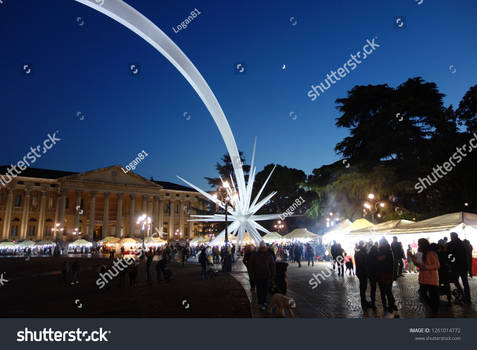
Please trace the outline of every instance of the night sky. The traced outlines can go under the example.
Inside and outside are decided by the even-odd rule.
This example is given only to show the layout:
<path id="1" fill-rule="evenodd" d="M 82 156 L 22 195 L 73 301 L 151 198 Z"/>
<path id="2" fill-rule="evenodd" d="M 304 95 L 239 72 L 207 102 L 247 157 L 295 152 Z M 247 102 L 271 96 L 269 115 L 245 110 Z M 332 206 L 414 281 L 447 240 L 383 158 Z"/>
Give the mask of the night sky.
<path id="1" fill-rule="evenodd" d="M 239 147 L 249 161 L 254 137 L 257 136 L 257 165 L 260 171 L 267 163 L 277 163 L 310 172 L 315 168 L 338 160 L 333 147 L 348 133 L 334 125 L 337 112 L 334 101 L 356 85 L 385 84 L 395 87 L 409 78 L 419 76 L 436 83 L 445 96 L 445 104 L 456 106 L 469 87 L 477 83 L 477 6 L 474 0 L 452 1 L 424 0 L 420 6 L 415 0 L 387 1 L 296 1 L 127 0 L 130 4 L 159 26 L 186 54 L 202 74 L 217 97 L 229 121 Z M 1 53 L 0 57 L 1 149 L 0 165 L 15 164 L 54 131 L 62 140 L 37 161 L 33 167 L 72 171 L 86 171 L 116 164 L 125 166 L 144 150 L 148 155 L 135 171 L 142 176 L 179 183 L 178 174 L 199 185 L 206 185 L 203 176 L 216 176 L 215 163 L 227 150 L 209 113 L 193 89 L 176 69 L 159 53 L 134 33 L 106 16 L 72 0 L 1 0 L 0 7 Z M 306 96 L 312 85 L 324 81 L 327 73 L 341 66 L 370 39 L 381 45 L 362 63 L 313 102 Z M 174 29 L 196 8 L 200 13 L 186 28 L 175 33 Z M 235 66 L 240 62 L 247 68 L 240 74 Z M 139 67 L 136 75 L 130 68 L 132 64 Z"/>

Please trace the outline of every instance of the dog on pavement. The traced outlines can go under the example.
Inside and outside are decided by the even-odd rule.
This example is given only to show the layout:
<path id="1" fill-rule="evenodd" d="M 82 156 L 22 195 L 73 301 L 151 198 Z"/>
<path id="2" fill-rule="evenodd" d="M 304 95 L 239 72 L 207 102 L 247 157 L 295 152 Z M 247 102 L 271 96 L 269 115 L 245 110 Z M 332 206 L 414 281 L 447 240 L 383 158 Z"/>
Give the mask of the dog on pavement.
<path id="1" fill-rule="evenodd" d="M 284 318 L 287 317 L 285 311 L 288 311 L 290 317 L 294 317 L 293 308 L 296 308 L 296 303 L 294 299 L 279 293 L 275 293 L 272 297 L 270 305 L 270 311 L 273 315 L 275 307 Z"/>

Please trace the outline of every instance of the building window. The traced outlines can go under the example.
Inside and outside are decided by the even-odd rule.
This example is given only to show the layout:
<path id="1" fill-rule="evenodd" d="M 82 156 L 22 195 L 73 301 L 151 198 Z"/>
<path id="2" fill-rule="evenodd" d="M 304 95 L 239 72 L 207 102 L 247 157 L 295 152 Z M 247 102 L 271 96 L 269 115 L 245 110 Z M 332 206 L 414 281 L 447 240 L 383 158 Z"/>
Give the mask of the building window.
<path id="1" fill-rule="evenodd" d="M 36 227 L 33 225 L 32 224 L 29 228 L 29 236 L 35 236 Z"/>
<path id="2" fill-rule="evenodd" d="M 169 214 L 170 212 L 170 204 L 167 204 L 164 208 L 164 213 Z"/>
<path id="3" fill-rule="evenodd" d="M 22 196 L 20 195 L 16 195 L 15 200 L 15 206 L 19 207 L 20 205 L 21 207 Z"/>
<path id="4" fill-rule="evenodd" d="M 84 208 L 84 201 L 82 198 L 80 201 L 80 208 Z"/>
<path id="5" fill-rule="evenodd" d="M 53 207 L 53 199 L 54 198 L 50 197 L 48 199 L 48 209 L 50 209 L 50 211 Z"/>
<path id="6" fill-rule="evenodd" d="M 69 198 L 67 197 L 65 197 L 65 209 L 68 209 L 69 207 Z"/>
<path id="7" fill-rule="evenodd" d="M 13 227 L 12 225 L 11 234 L 13 236 L 18 236 L 18 225 L 14 225 Z"/>
<path id="8" fill-rule="evenodd" d="M 32 196 L 32 206 L 33 208 L 37 208 L 38 206 L 38 194 L 37 196 L 36 194 Z"/>
<path id="9" fill-rule="evenodd" d="M 178 213 L 179 211 L 179 207 L 177 203 L 175 206 L 175 213 Z"/>

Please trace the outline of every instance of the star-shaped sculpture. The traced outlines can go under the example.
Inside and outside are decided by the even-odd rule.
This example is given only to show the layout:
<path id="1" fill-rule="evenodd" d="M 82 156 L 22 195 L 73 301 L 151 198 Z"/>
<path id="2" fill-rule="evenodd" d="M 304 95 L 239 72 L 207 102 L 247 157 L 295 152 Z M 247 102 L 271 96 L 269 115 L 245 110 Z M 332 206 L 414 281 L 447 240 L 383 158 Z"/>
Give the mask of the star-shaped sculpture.
<path id="1" fill-rule="evenodd" d="M 243 241 L 246 231 L 257 245 L 263 240 L 259 232 L 260 231 L 267 233 L 270 232 L 256 221 L 272 220 L 280 218 L 278 214 L 256 215 L 256 212 L 262 208 L 277 192 L 275 191 L 258 201 L 276 166 L 272 170 L 258 193 L 252 202 L 251 201 L 254 179 L 255 181 L 256 169 L 254 165 L 256 142 L 255 140 L 252 156 L 249 177 L 247 185 L 246 183 L 243 171 L 236 171 L 237 168 L 244 169 L 239 156 L 232 159 L 235 176 L 237 180 L 237 187 L 231 177 L 231 186 L 224 186 L 227 192 L 229 203 L 227 210 L 228 214 L 227 219 L 231 222 L 228 226 L 228 232 L 233 236 L 237 235 L 237 246 Z M 225 202 L 215 197 L 184 179 L 178 176 L 183 181 L 220 207 L 225 210 L 226 206 Z M 188 221 L 211 222 L 225 222 L 225 214 L 215 214 L 213 215 L 194 215 L 190 216 L 198 219 Z M 211 243 L 211 245 L 218 245 L 223 244 L 225 236 L 225 228 Z M 227 185 L 224 181 L 222 182 Z"/>

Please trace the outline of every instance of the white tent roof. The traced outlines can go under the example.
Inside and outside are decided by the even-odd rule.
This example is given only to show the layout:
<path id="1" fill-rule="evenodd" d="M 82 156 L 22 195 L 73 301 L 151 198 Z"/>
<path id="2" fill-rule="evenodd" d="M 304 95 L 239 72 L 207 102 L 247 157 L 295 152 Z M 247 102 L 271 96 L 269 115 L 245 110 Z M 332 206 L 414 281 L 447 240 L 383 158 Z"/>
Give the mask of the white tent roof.
<path id="1" fill-rule="evenodd" d="M 284 237 L 278 233 L 276 232 L 270 232 L 268 233 L 261 238 L 268 243 L 269 242 L 273 242 L 282 240 Z"/>
<path id="2" fill-rule="evenodd" d="M 319 236 L 309 231 L 305 228 L 297 228 L 283 237 L 283 238 L 290 239 L 317 239 L 318 237 Z"/>
<path id="3" fill-rule="evenodd" d="M 391 230 L 396 229 L 409 227 L 408 226 L 416 222 L 408 220 L 403 220 L 391 220 L 372 226 L 367 227 L 360 229 L 351 231 L 346 235 L 351 235 L 374 234 L 383 234 L 391 232 Z"/>
<path id="4" fill-rule="evenodd" d="M 440 232 L 453 229 L 454 228 L 461 224 L 465 226 L 471 226 L 477 229 L 477 214 L 468 213 L 464 212 L 457 212 L 455 213 L 446 214 L 432 218 L 416 222 L 405 227 L 401 228 L 392 229 L 391 232 L 393 234 L 406 234 L 426 232 Z"/>

